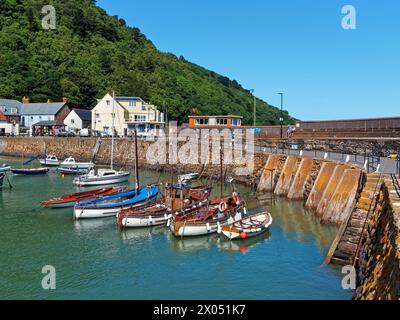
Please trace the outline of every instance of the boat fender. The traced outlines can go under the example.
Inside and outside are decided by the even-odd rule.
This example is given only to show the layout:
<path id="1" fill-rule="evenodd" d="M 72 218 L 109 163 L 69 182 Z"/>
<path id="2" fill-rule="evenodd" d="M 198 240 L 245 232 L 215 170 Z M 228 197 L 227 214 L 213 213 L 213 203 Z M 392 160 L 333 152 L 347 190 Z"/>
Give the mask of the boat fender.
<path id="1" fill-rule="evenodd" d="M 166 220 L 168 219 L 168 215 L 166 213 L 164 216 L 165 221 Z"/>
<path id="2" fill-rule="evenodd" d="M 245 208 L 243 208 L 243 211 L 244 215 L 247 215 L 247 209 Z"/>
<path id="3" fill-rule="evenodd" d="M 227 203 L 223 201 L 219 204 L 219 211 L 221 212 L 225 212 L 227 209 Z"/>
<path id="4" fill-rule="evenodd" d="M 153 224 L 153 221 L 152 216 L 149 216 L 149 223 L 152 224 Z"/>
<path id="5" fill-rule="evenodd" d="M 240 233 L 241 240 L 242 239 L 246 239 L 247 237 L 247 233 L 245 232 L 244 232 Z"/>
<path id="6" fill-rule="evenodd" d="M 207 222 L 206 227 L 208 232 L 212 231 L 211 230 L 209 222 L 208 224 Z"/>
<path id="7" fill-rule="evenodd" d="M 167 227 L 169 228 L 171 224 L 171 220 L 170 217 L 167 221 Z"/>
<path id="8" fill-rule="evenodd" d="M 220 234 L 221 234 L 222 230 L 220 222 L 218 220 L 217 225 L 217 233 Z"/>
<path id="9" fill-rule="evenodd" d="M 233 192 L 232 197 L 233 200 L 236 205 L 240 205 L 240 198 L 237 192 Z"/>

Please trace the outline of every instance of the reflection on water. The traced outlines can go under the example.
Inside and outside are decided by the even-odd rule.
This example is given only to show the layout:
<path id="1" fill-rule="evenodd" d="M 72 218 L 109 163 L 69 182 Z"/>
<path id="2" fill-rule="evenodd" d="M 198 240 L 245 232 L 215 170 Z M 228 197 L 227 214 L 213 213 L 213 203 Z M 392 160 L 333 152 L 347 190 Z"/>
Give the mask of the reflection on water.
<path id="1" fill-rule="evenodd" d="M 282 198 L 271 198 L 270 194 L 258 195 L 248 188 L 237 185 L 225 185 L 225 195 L 237 191 L 245 196 L 250 212 L 271 211 L 274 221 L 269 232 L 256 237 L 243 240 L 231 241 L 217 235 L 180 239 L 173 236 L 167 227 L 161 226 L 151 228 L 119 230 L 115 218 L 73 221 L 71 208 L 57 210 L 39 207 L 39 202 L 56 196 L 82 191 L 72 184 L 73 176 L 60 176 L 53 168 L 48 175 L 35 177 L 11 177 L 12 191 L 5 189 L 0 192 L 0 232 L 2 239 L 0 243 L 0 299 L 96 299 L 253 299 L 351 299 L 351 293 L 342 290 L 340 270 L 323 265 L 324 258 L 337 228 L 320 225 L 311 212 L 304 209 L 302 202 L 289 202 Z M 41 268 L 48 264 L 55 265 L 57 272 L 57 290 L 51 292 L 42 290 L 40 285 L 42 277 Z M 168 180 L 168 175 L 150 171 L 141 171 L 142 184 Z M 219 184 L 213 181 L 213 196 L 219 196 Z M 14 164 L 14 159 L 0 159 L 0 163 Z M 254 278 L 248 270 L 252 270 L 260 276 Z M 219 285 L 211 287 L 205 278 Z M 134 174 L 129 185 L 134 186 Z"/>

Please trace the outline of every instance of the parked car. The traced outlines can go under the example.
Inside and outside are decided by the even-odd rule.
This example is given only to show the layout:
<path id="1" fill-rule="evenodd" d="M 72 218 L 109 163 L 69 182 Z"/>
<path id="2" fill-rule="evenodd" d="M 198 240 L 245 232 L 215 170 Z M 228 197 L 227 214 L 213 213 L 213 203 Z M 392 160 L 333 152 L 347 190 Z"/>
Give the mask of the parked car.
<path id="1" fill-rule="evenodd" d="M 90 137 L 90 133 L 89 129 L 83 129 L 79 131 L 79 136 L 82 137 Z"/>
<path id="2" fill-rule="evenodd" d="M 101 135 L 99 131 L 95 130 L 91 131 L 91 136 L 94 137 L 100 137 Z"/>
<path id="3" fill-rule="evenodd" d="M 101 137 L 111 137 L 111 135 L 109 133 L 105 132 L 101 132 Z"/>

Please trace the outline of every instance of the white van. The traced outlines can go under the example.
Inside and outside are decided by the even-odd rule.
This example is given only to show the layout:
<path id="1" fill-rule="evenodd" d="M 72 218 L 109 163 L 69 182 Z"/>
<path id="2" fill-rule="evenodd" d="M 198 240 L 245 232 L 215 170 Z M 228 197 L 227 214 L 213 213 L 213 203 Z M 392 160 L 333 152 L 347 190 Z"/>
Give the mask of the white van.
<path id="1" fill-rule="evenodd" d="M 79 131 L 79 136 L 82 137 L 90 137 L 90 133 L 89 129 L 83 129 Z"/>

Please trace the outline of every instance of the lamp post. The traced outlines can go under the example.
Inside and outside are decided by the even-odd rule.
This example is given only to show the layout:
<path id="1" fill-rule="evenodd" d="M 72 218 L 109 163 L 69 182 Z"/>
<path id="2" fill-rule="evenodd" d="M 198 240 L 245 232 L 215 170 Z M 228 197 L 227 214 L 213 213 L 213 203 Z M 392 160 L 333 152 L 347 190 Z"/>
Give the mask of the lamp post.
<path id="1" fill-rule="evenodd" d="M 253 95 L 254 103 L 254 111 L 253 109 L 254 117 L 254 121 L 253 123 L 255 128 L 256 124 L 256 98 L 254 94 L 255 90 L 256 89 L 250 89 L 250 91 Z"/>
<path id="2" fill-rule="evenodd" d="M 283 97 L 284 93 L 279 93 L 277 94 L 281 96 L 281 103 L 280 118 L 281 134 L 281 139 L 283 139 Z"/>

